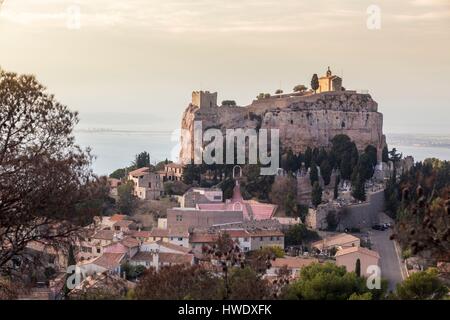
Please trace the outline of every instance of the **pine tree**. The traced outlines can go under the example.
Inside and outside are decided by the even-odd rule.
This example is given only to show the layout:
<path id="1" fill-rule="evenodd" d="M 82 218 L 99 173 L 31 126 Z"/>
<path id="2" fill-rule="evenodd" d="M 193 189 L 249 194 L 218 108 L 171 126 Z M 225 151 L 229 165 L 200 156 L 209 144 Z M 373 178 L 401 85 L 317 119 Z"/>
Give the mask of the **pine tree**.
<path id="1" fill-rule="evenodd" d="M 148 152 L 144 151 L 136 155 L 134 163 L 133 163 L 134 165 L 137 169 L 145 167 L 150 167 L 150 156 Z"/>

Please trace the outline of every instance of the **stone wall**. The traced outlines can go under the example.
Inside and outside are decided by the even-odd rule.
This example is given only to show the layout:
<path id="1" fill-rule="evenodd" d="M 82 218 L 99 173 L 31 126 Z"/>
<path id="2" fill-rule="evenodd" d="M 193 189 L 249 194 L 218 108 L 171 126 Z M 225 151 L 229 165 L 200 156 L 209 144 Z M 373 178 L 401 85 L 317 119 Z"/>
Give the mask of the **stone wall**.
<path id="1" fill-rule="evenodd" d="M 347 91 L 341 91 L 299 96 L 294 96 L 256 100 L 250 105 L 246 107 L 233 107 L 199 108 L 192 104 L 184 111 L 181 126 L 184 131 L 183 135 L 190 132 L 190 138 L 193 142 L 194 121 L 202 121 L 204 131 L 209 128 L 217 128 L 222 130 L 238 128 L 273 129 L 280 129 L 280 141 L 284 150 L 292 149 L 296 153 L 305 151 L 307 147 L 330 147 L 332 138 L 338 134 L 346 134 L 355 142 L 359 150 L 363 150 L 369 144 L 375 146 L 378 151 L 379 160 L 381 160 L 381 151 L 385 144 L 385 138 L 382 131 L 383 115 L 377 111 L 377 103 L 367 94 L 359 94 Z M 189 140 L 182 136 L 182 145 L 180 155 L 180 160 L 185 163 L 189 162 L 192 154 L 193 144 L 183 143 Z"/>
<path id="2" fill-rule="evenodd" d="M 347 228 L 357 228 L 361 229 L 365 228 L 369 228 L 373 225 L 379 223 L 379 213 L 384 210 L 384 191 L 383 190 L 368 194 L 366 203 L 356 204 L 340 207 L 335 202 L 331 202 L 319 205 L 317 209 L 310 208 L 307 216 L 305 219 L 305 224 L 311 228 L 316 229 L 327 229 L 328 226 L 326 220 L 328 212 L 333 211 L 336 213 L 339 221 L 337 231 L 343 231 Z"/>
<path id="3" fill-rule="evenodd" d="M 368 194 L 367 199 L 368 201 L 360 204 L 356 204 L 345 207 L 342 211 L 340 217 L 340 223 L 338 228 L 342 231 L 346 228 L 368 228 L 375 224 L 379 223 L 379 213 L 384 211 L 384 190 L 380 190 L 380 191 Z"/>

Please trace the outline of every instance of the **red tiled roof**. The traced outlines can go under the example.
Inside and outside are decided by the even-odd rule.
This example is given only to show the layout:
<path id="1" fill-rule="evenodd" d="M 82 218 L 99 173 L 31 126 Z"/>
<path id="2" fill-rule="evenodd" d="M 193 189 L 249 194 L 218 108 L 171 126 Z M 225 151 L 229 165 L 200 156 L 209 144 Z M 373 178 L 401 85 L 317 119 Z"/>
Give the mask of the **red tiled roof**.
<path id="1" fill-rule="evenodd" d="M 110 221 L 119 221 L 123 220 L 129 216 L 125 215 L 119 214 L 115 214 L 110 217 Z"/>
<path id="2" fill-rule="evenodd" d="M 380 256 L 377 251 L 370 250 L 366 248 L 360 247 L 348 247 L 350 248 L 345 248 L 337 251 L 336 255 L 335 256 L 337 257 L 348 254 L 357 252 L 364 255 L 368 255 L 379 259 L 381 257 Z"/>
<path id="3" fill-rule="evenodd" d="M 119 253 L 124 254 L 128 252 L 128 248 L 122 244 L 120 243 L 113 243 L 104 247 L 103 248 L 103 252 L 106 253 Z"/>
<path id="4" fill-rule="evenodd" d="M 255 230 L 249 231 L 242 229 L 240 230 L 222 230 L 222 232 L 229 234 L 231 238 L 236 238 L 241 237 L 239 238 L 249 237 L 253 238 L 254 237 L 268 237 L 270 236 L 281 237 L 285 235 L 280 231 L 276 230 Z"/>
<path id="5" fill-rule="evenodd" d="M 334 235 L 312 243 L 312 247 L 315 247 L 320 249 L 330 247 L 339 246 L 352 242 L 357 241 L 360 239 L 350 234 L 344 233 L 339 233 L 341 234 Z"/>
<path id="6" fill-rule="evenodd" d="M 161 241 L 156 242 L 161 246 L 165 247 L 169 249 L 183 253 L 189 253 L 190 251 L 190 249 L 185 247 L 174 244 L 167 242 Z"/>
<path id="7" fill-rule="evenodd" d="M 130 220 L 122 220 L 115 222 L 113 226 L 123 227 L 127 227 L 133 224 L 134 222 Z"/>
<path id="8" fill-rule="evenodd" d="M 183 165 L 182 164 L 174 163 L 170 163 L 166 165 L 165 166 L 165 167 L 176 168 L 183 168 Z"/>
<path id="9" fill-rule="evenodd" d="M 194 233 L 192 234 L 191 234 L 189 242 L 192 243 L 212 243 L 217 241 L 218 236 L 214 234 L 204 233 Z"/>
<path id="10" fill-rule="evenodd" d="M 275 261 L 271 262 L 272 267 L 281 268 L 285 266 L 290 269 L 298 269 L 318 262 L 318 259 L 314 258 L 310 258 L 290 257 L 286 257 L 282 258 L 276 258 Z"/>
<path id="11" fill-rule="evenodd" d="M 191 254 L 182 254 L 168 253 L 164 253 L 160 252 L 159 255 L 159 259 L 160 263 L 181 264 L 191 264 L 191 263 L 193 259 L 193 255 Z"/>
<path id="12" fill-rule="evenodd" d="M 169 230 L 168 235 L 171 237 L 189 237 L 189 233 L 187 229 L 188 228 L 179 227 L 181 228 L 171 228 L 167 230 Z"/>
<path id="13" fill-rule="evenodd" d="M 156 253 L 151 252 L 147 252 L 141 251 L 137 253 L 131 258 L 131 261 L 147 261 L 151 262 L 153 259 L 153 255 Z"/>
<path id="14" fill-rule="evenodd" d="M 233 190 L 233 194 L 232 198 L 228 200 L 224 203 L 214 203 L 198 204 L 198 208 L 202 210 L 227 211 L 242 211 L 244 218 L 248 220 L 252 219 L 257 220 L 263 220 L 272 218 L 276 211 L 277 207 L 276 205 L 263 203 L 253 200 L 244 200 L 241 194 L 240 188 L 239 184 L 236 184 Z"/>
<path id="15" fill-rule="evenodd" d="M 120 243 L 126 247 L 131 248 L 138 247 L 140 244 L 138 240 L 132 237 L 125 237 Z"/>
<path id="16" fill-rule="evenodd" d="M 168 229 L 154 228 L 150 231 L 150 236 L 153 237 L 168 237 L 169 235 L 169 231 Z"/>
<path id="17" fill-rule="evenodd" d="M 147 238 L 151 237 L 151 232 L 149 231 L 145 231 L 129 230 L 131 231 L 127 231 L 126 234 L 136 238 Z"/>
<path id="18" fill-rule="evenodd" d="M 141 176 L 145 174 L 150 172 L 150 168 L 148 167 L 142 167 L 144 168 L 140 168 L 133 171 L 129 172 L 129 175 L 134 176 L 134 177 Z"/>
<path id="19" fill-rule="evenodd" d="M 112 230 L 101 230 L 97 232 L 92 236 L 92 238 L 104 240 L 113 240 L 115 232 Z"/>
<path id="20" fill-rule="evenodd" d="M 124 253 L 103 253 L 102 255 L 92 262 L 94 264 L 105 268 L 109 270 L 111 270 L 119 266 L 120 266 L 121 262 L 124 257 Z"/>

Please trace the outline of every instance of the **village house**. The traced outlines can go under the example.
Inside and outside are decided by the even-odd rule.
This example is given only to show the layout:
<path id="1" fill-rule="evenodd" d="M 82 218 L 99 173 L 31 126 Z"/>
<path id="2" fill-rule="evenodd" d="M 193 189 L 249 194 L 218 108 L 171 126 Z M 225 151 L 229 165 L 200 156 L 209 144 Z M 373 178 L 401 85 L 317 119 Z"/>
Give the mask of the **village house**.
<path id="1" fill-rule="evenodd" d="M 271 277 L 275 277 L 279 275 L 281 269 L 285 268 L 289 273 L 291 278 L 298 278 L 300 274 L 301 269 L 314 263 L 318 263 L 320 261 L 316 258 L 312 258 L 294 257 L 287 256 L 282 258 L 277 258 L 271 262 L 271 266 L 266 272 L 266 276 Z"/>
<path id="2" fill-rule="evenodd" d="M 133 237 L 134 238 L 138 240 L 141 244 L 148 241 L 152 238 L 151 231 L 141 230 L 130 230 L 126 232 L 123 233 L 127 236 Z"/>
<path id="3" fill-rule="evenodd" d="M 158 171 L 159 176 L 160 175 L 161 179 L 163 182 L 170 181 L 182 181 L 183 171 L 184 173 L 184 168 L 182 164 L 172 163 L 165 164 L 164 169 L 165 170 Z"/>
<path id="4" fill-rule="evenodd" d="M 127 237 L 120 241 L 121 242 L 116 242 L 104 247 L 103 248 L 103 253 L 120 253 L 125 254 L 125 259 L 128 259 L 134 256 L 139 250 L 139 248 L 140 244 L 138 240 L 130 237 Z"/>
<path id="5" fill-rule="evenodd" d="M 350 234 L 345 233 L 341 233 L 333 236 L 326 237 L 322 239 L 311 244 L 312 248 L 318 250 L 319 252 L 327 254 L 333 249 L 339 250 L 344 248 L 355 247 L 360 247 L 360 239 Z"/>
<path id="6" fill-rule="evenodd" d="M 150 232 L 150 236 L 148 241 L 152 241 L 154 242 L 159 241 L 168 242 L 169 240 L 169 229 L 165 228 L 166 229 L 160 228 L 153 228 Z"/>
<path id="7" fill-rule="evenodd" d="M 275 230 L 252 230 L 238 229 L 236 230 L 221 230 L 221 232 L 228 234 L 233 241 L 235 241 L 242 251 L 247 252 L 261 249 L 265 247 L 279 247 L 284 250 L 284 235 L 281 231 Z"/>
<path id="8" fill-rule="evenodd" d="M 190 249 L 183 246 L 181 246 L 167 242 L 159 241 L 155 242 L 149 242 L 143 243 L 140 247 L 140 252 L 158 252 L 171 253 L 186 254 L 190 252 Z"/>
<path id="9" fill-rule="evenodd" d="M 107 180 L 110 187 L 110 195 L 114 197 L 117 197 L 118 195 L 118 187 L 122 184 L 121 180 L 113 178 L 108 178 L 108 180 Z"/>
<path id="10" fill-rule="evenodd" d="M 107 246 L 120 239 L 122 236 L 121 234 L 116 232 L 113 230 L 99 230 L 92 235 L 87 237 L 80 241 L 79 246 L 79 258 L 83 259 L 87 259 L 92 257 L 96 257 L 100 256 L 103 252 L 103 247 Z"/>
<path id="11" fill-rule="evenodd" d="M 74 289 L 69 292 L 70 299 L 86 299 L 86 293 L 89 297 L 89 293 L 96 292 L 104 292 L 112 296 L 125 296 L 128 291 L 135 288 L 136 284 L 123 278 L 121 275 L 107 272 L 102 273 L 95 273 L 88 276 L 79 283 Z"/>
<path id="12" fill-rule="evenodd" d="M 115 222 L 112 227 L 115 231 L 119 231 L 124 233 L 136 228 L 136 224 L 133 221 L 129 220 L 122 220 Z"/>
<path id="13" fill-rule="evenodd" d="M 66 269 L 67 263 L 67 247 L 61 246 L 61 247 L 41 241 L 31 241 L 26 244 L 23 254 L 14 259 L 13 268 L 17 268 L 19 267 L 24 268 L 29 271 L 30 276 L 33 274 L 36 280 L 45 279 L 46 275 L 45 268 L 51 268 L 55 273 L 62 272 Z M 39 259 L 40 263 L 35 265 L 34 260 Z"/>
<path id="14" fill-rule="evenodd" d="M 376 251 L 370 250 L 366 248 L 357 246 L 353 247 L 348 247 L 337 251 L 335 256 L 336 260 L 336 265 L 341 266 L 345 266 L 347 272 L 355 272 L 356 264 L 359 259 L 360 262 L 360 271 L 362 276 L 367 276 L 371 274 L 368 269 L 369 266 L 379 266 L 380 255 Z"/>
<path id="15" fill-rule="evenodd" d="M 181 226 L 174 226 L 176 227 L 164 229 L 160 228 L 153 228 L 150 232 L 150 236 L 148 239 L 149 242 L 154 242 L 158 241 L 171 243 L 180 246 L 189 247 L 189 233 L 187 228 Z"/>
<path id="16" fill-rule="evenodd" d="M 237 222 L 243 222 L 243 214 L 242 210 L 227 210 L 219 209 L 181 208 L 173 208 L 167 210 L 167 227 L 182 228 L 186 229 L 191 228 L 206 228 L 214 225 Z"/>
<path id="17" fill-rule="evenodd" d="M 150 252 L 142 251 L 137 254 L 130 260 L 130 264 L 134 266 L 143 266 L 147 268 L 153 267 L 157 270 L 164 266 L 168 266 L 180 264 L 190 265 L 194 264 L 194 254 L 184 254 L 164 252 Z"/>
<path id="18" fill-rule="evenodd" d="M 98 230 L 113 230 L 113 225 L 118 222 L 120 221 L 129 219 L 129 216 L 120 214 L 115 214 L 111 216 L 98 216 L 94 217 L 94 224 L 90 226 L 92 228 Z"/>
<path id="19" fill-rule="evenodd" d="M 81 272 L 87 275 L 91 275 L 97 273 L 109 272 L 115 274 L 121 274 L 121 266 L 126 260 L 126 253 L 105 252 L 98 257 L 97 258 L 85 260 L 78 263 L 78 267 L 83 271 Z"/>
<path id="20" fill-rule="evenodd" d="M 183 208 L 195 208 L 197 204 L 212 203 L 223 203 L 223 191 L 219 188 L 196 188 L 198 187 L 189 189 L 181 198 L 180 201 L 180 206 Z"/>
<path id="21" fill-rule="evenodd" d="M 163 184 L 160 175 L 156 173 L 150 171 L 150 168 L 144 167 L 136 170 L 132 171 L 128 174 L 128 179 L 133 182 L 133 194 L 137 197 L 143 200 L 155 200 L 164 194 Z"/>
<path id="22" fill-rule="evenodd" d="M 169 231 L 168 235 L 169 239 L 168 242 L 172 244 L 189 248 L 189 237 L 190 235 L 187 228 L 170 228 Z"/>
<path id="23" fill-rule="evenodd" d="M 233 194 L 231 199 L 227 199 L 224 203 L 201 203 L 197 204 L 197 208 L 201 210 L 217 211 L 221 212 L 230 211 L 242 212 L 243 216 L 243 220 L 260 220 L 271 219 L 275 213 L 277 209 L 277 205 L 264 203 L 259 202 L 255 200 L 244 200 L 241 193 L 239 182 L 237 179 L 233 190 Z"/>
<path id="24" fill-rule="evenodd" d="M 203 253 L 203 249 L 209 247 L 210 247 L 215 244 L 219 236 L 216 234 L 212 233 L 193 231 L 195 232 L 191 233 L 189 241 L 190 247 L 194 253 L 199 254 Z"/>
<path id="25" fill-rule="evenodd" d="M 253 200 L 244 200 L 241 194 L 239 183 L 236 180 L 232 198 L 222 202 L 222 191 L 212 189 L 208 190 L 204 189 L 192 189 L 183 196 L 182 204 L 182 208 L 174 208 L 167 210 L 167 225 L 171 227 L 196 228 L 207 228 L 215 225 L 219 225 L 244 222 L 244 221 L 265 220 L 271 219 L 277 210 L 277 205 L 263 203 Z"/>

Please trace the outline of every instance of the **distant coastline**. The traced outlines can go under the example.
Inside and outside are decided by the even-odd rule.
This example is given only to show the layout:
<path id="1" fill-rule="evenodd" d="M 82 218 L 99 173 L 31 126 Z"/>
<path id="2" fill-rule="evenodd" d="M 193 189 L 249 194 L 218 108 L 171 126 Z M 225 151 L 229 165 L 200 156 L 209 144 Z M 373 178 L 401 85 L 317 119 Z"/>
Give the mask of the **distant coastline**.
<path id="1" fill-rule="evenodd" d="M 94 127 L 85 127 L 75 129 L 75 135 L 77 142 L 83 147 L 91 147 L 92 154 L 96 156 L 93 165 L 94 172 L 101 175 L 110 173 L 116 169 L 122 167 L 129 165 L 135 155 L 144 150 L 149 152 L 151 157 L 151 162 L 157 162 L 167 158 L 173 160 L 173 151 L 177 146 L 177 142 L 173 135 L 177 135 L 177 130 L 159 130 L 124 128 Z M 439 135 L 433 134 L 412 134 L 386 133 L 389 149 L 395 148 L 405 156 L 412 155 L 416 161 L 421 161 L 427 158 L 435 157 L 444 160 L 450 160 L 450 134 Z"/>

